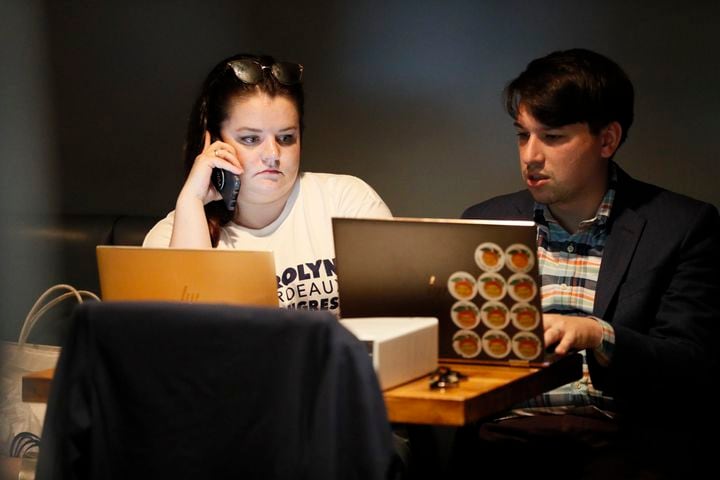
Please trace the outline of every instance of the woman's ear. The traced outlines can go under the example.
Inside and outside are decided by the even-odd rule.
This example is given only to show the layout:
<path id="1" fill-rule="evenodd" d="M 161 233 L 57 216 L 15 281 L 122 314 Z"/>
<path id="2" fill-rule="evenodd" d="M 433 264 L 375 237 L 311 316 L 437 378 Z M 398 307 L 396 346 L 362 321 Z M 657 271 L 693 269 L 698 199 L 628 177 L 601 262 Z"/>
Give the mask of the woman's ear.
<path id="1" fill-rule="evenodd" d="M 622 133 L 622 127 L 616 120 L 603 128 L 600 133 L 601 141 L 601 156 L 604 158 L 611 158 L 619 146 Z"/>

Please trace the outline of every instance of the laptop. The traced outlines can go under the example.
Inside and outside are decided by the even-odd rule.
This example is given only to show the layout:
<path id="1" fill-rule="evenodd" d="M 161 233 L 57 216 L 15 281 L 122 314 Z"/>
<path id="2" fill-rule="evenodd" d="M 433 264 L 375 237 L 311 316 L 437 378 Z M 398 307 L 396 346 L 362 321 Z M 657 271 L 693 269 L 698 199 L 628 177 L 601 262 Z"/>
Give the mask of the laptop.
<path id="1" fill-rule="evenodd" d="M 439 319 L 438 356 L 440 360 L 467 363 L 543 366 L 551 360 L 544 347 L 540 284 L 538 273 L 535 223 L 527 221 L 494 221 L 414 218 L 371 219 L 332 218 L 341 318 L 374 317 L 435 317 Z"/>
<path id="2" fill-rule="evenodd" d="M 101 246 L 96 247 L 101 298 L 106 301 L 165 301 L 199 303 L 220 303 L 244 305 L 278 307 L 277 285 L 273 252 L 205 249 L 148 248 L 133 246 Z"/>

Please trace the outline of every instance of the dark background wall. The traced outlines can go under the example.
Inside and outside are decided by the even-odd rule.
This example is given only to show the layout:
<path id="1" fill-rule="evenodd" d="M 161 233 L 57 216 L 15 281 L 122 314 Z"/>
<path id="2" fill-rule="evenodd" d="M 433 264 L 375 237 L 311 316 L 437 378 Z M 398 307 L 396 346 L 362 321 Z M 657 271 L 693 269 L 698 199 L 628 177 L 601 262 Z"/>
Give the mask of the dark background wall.
<path id="1" fill-rule="evenodd" d="M 16 215 L 44 213 L 113 213 L 159 215 L 171 210 L 182 181 L 181 150 L 188 111 L 205 73 L 221 58 L 241 51 L 262 52 L 305 64 L 307 109 L 302 163 L 305 170 L 350 173 L 364 178 L 379 192 L 397 216 L 457 217 L 466 206 L 500 193 L 521 188 L 512 127 L 500 104 L 500 90 L 534 58 L 560 48 L 583 47 L 594 49 L 619 61 L 633 80 L 637 89 L 636 122 L 616 160 L 633 175 L 719 205 L 717 148 L 720 72 L 717 30 L 720 3 L 712 1 L 472 1 L 299 2 L 189 1 L 129 1 L 83 2 L 6 0 L 2 1 L 0 148 L 2 227 L 11 231 Z M 37 257 L 23 270 L 2 273 L 4 295 L 20 275 L 41 275 L 54 259 Z"/>

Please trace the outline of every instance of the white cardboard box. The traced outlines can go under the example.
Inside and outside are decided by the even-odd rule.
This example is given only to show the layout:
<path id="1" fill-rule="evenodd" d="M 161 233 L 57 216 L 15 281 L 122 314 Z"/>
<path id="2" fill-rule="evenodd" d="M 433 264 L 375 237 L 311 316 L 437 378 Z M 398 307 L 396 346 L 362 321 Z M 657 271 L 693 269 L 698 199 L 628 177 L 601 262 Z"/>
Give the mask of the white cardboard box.
<path id="1" fill-rule="evenodd" d="M 438 367 L 438 319 L 433 317 L 364 317 L 340 319 L 340 323 L 367 345 L 382 389 L 385 390 L 430 373 Z"/>

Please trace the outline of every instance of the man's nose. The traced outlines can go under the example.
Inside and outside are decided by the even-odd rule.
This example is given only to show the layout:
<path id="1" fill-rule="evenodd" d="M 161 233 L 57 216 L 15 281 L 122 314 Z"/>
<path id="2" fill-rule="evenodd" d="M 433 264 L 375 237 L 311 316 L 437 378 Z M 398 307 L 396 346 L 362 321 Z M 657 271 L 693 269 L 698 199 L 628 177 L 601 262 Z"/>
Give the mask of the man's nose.
<path id="1" fill-rule="evenodd" d="M 544 152 L 541 143 L 538 138 L 533 135 L 530 135 L 525 143 L 520 150 L 520 154 L 522 162 L 527 165 L 544 162 Z"/>

